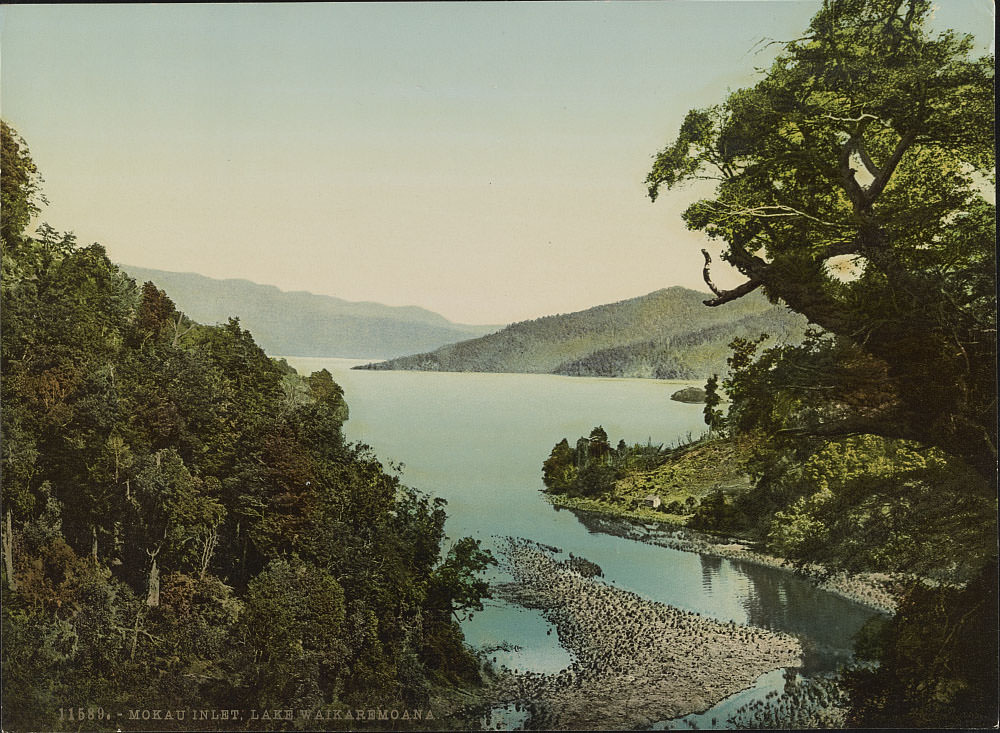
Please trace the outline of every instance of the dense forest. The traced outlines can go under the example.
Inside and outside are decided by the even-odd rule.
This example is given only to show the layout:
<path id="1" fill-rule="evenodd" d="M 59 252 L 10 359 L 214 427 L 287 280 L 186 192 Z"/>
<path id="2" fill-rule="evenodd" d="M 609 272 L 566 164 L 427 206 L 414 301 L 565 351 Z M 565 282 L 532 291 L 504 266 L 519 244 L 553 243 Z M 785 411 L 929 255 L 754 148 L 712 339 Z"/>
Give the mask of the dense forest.
<path id="1" fill-rule="evenodd" d="M 3 730 L 109 728 L 127 724 L 100 716 L 132 709 L 425 708 L 437 689 L 479 681 L 479 663 L 464 644 L 457 618 L 479 607 L 488 587 L 476 576 L 493 558 L 467 537 L 444 546 L 444 505 L 402 485 L 364 445 L 349 444 L 341 431 L 349 412 L 342 391 L 325 369 L 305 378 L 267 356 L 235 318 L 216 326 L 198 325 L 179 312 L 167 294 L 148 281 L 140 286 L 110 261 L 100 245 L 85 246 L 43 224 L 32 237 L 26 231 L 43 201 L 39 176 L 24 142 L 5 122 L 2 127 L 3 668 Z M 65 709 L 85 706 L 86 723 L 67 721 Z M 161 720 L 157 729 L 186 724 Z"/>
<path id="2" fill-rule="evenodd" d="M 207 324 L 224 323 L 232 316 L 238 314 L 242 326 L 253 333 L 255 342 L 269 354 L 303 356 L 360 358 L 388 358 L 433 349 L 456 341 L 480 336 L 498 330 L 501 326 L 475 326 L 453 323 L 438 314 L 419 307 L 397 307 L 368 302 L 353 302 L 303 291 L 287 292 L 274 287 L 237 279 L 220 280 L 191 273 L 173 272 L 121 265 L 126 272 L 138 281 L 151 281 L 168 292 L 178 309 L 194 320 Z"/>
<path id="3" fill-rule="evenodd" d="M 805 319 L 767 302 L 764 297 L 753 297 L 716 311 L 702 306 L 706 294 L 679 287 L 673 287 L 635 298 L 574 313 L 550 316 L 513 324 L 496 333 L 443 347 L 433 352 L 395 359 L 366 367 L 376 369 L 405 369 L 447 371 L 549 373 L 577 376 L 638 377 L 665 379 L 703 378 L 726 369 L 727 343 L 737 336 L 749 337 L 765 330 L 776 343 L 799 343 L 805 330 Z"/>

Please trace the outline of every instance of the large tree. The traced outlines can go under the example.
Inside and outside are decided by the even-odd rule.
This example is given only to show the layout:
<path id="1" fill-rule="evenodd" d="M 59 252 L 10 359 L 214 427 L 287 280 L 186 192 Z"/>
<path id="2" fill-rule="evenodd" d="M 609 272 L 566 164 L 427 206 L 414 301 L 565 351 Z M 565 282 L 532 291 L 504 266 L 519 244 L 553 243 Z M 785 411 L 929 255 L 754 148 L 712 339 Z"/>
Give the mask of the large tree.
<path id="1" fill-rule="evenodd" d="M 717 307 L 760 288 L 835 336 L 841 347 L 858 349 L 882 395 L 875 410 L 831 410 L 811 431 L 828 436 L 862 432 L 919 440 L 965 458 L 986 475 L 994 475 L 996 463 L 995 209 L 990 189 L 995 182 L 993 58 L 972 59 L 973 38 L 949 31 L 933 34 L 927 28 L 930 0 L 827 0 L 802 37 L 786 43 L 772 67 L 754 87 L 734 91 L 720 106 L 689 111 L 676 140 L 658 154 L 647 180 L 650 198 L 692 179 L 716 180 L 714 197 L 693 203 L 684 214 L 688 225 L 724 242 L 722 258 L 747 277 L 743 285 L 727 290 L 714 285 L 706 250 L 704 278 L 715 297 L 705 303 Z M 831 405 L 839 401 L 836 385 L 825 384 Z"/>

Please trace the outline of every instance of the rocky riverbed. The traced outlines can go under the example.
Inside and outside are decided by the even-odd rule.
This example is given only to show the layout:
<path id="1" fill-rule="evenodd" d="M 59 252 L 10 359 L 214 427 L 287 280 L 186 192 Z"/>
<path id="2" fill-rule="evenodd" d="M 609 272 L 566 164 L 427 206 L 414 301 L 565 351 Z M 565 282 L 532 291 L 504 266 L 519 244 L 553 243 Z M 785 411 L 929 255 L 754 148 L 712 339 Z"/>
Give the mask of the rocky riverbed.
<path id="1" fill-rule="evenodd" d="M 570 666 L 554 675 L 502 669 L 492 694 L 496 705 L 522 703 L 531 710 L 531 728 L 628 729 L 704 710 L 725 697 L 750 686 L 758 676 L 774 668 L 799 666 L 802 650 L 796 637 L 757 628 L 718 621 L 644 598 L 601 581 L 592 573 L 580 573 L 580 561 L 558 560 L 552 550 L 525 539 L 506 538 L 502 562 L 516 581 L 496 588 L 497 594 L 513 603 L 540 610 L 555 627 L 561 644 L 575 657 Z"/>

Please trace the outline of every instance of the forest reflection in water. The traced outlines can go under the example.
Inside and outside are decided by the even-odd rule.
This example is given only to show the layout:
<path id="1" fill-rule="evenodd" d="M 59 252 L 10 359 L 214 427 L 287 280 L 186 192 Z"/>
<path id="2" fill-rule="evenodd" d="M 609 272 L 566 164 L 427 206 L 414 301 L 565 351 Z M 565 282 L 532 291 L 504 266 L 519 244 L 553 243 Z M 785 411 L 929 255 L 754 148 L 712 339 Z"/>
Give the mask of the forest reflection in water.
<path id="1" fill-rule="evenodd" d="M 791 570 L 769 566 L 745 560 L 725 558 L 703 553 L 686 553 L 673 548 L 671 544 L 681 544 L 688 533 L 684 530 L 643 523 L 634 523 L 579 510 L 569 510 L 589 532 L 614 535 L 628 541 L 667 545 L 658 548 L 665 554 L 677 553 L 697 556 L 700 577 L 694 593 L 691 582 L 679 588 L 663 584 L 653 598 L 683 608 L 700 612 L 717 618 L 794 634 L 803 642 L 804 654 L 802 673 L 807 676 L 836 670 L 853 657 L 853 636 L 876 612 L 867 607 L 819 588 L 812 580 Z M 616 581 L 620 587 L 630 587 L 627 578 Z"/>

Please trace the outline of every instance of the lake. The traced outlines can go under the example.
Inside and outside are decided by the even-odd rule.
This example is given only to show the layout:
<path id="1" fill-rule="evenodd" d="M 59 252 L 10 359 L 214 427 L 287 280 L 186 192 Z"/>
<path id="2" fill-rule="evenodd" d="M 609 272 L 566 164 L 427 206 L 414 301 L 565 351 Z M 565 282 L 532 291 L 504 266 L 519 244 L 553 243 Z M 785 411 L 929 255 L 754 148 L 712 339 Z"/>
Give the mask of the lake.
<path id="1" fill-rule="evenodd" d="M 344 389 L 351 416 L 344 428 L 348 439 L 370 444 L 383 462 L 402 463 L 404 483 L 448 501 L 447 535 L 452 539 L 469 535 L 490 547 L 498 536 L 525 537 L 586 558 L 602 567 L 604 580 L 651 599 L 726 621 L 756 625 L 799 635 L 806 650 L 804 675 L 833 671 L 851 656 L 851 638 L 873 611 L 817 588 L 809 582 L 786 571 L 665 548 L 601 532 L 601 523 L 549 505 L 542 494 L 541 465 L 555 444 L 565 436 L 571 443 L 601 424 L 614 445 L 622 438 L 628 443 L 673 444 L 704 432 L 702 405 L 670 401 L 671 393 L 695 382 L 567 377 L 547 375 L 350 370 L 359 360 L 284 357 L 303 375 L 326 367 Z M 462 624 L 468 641 L 479 648 L 505 644 L 509 648 L 490 652 L 498 663 L 522 670 L 556 672 L 571 661 L 541 613 L 491 600 L 485 610 Z M 739 705 L 785 686 L 785 674 L 765 674 L 753 688 L 701 714 L 655 726 L 704 725 L 714 716 L 721 721 Z M 524 718 L 513 714 L 496 722 L 513 725 Z M 493 579 L 504 580 L 498 570 Z"/>

